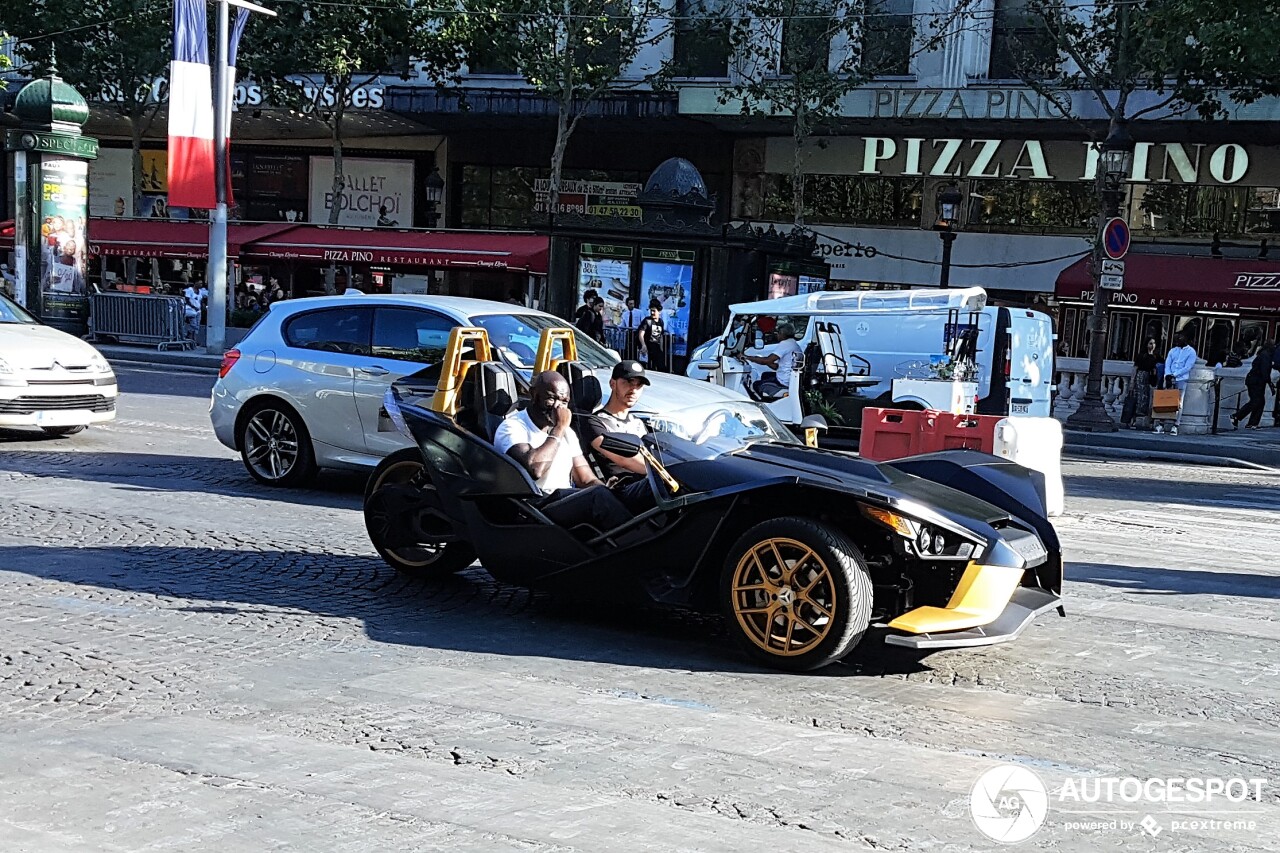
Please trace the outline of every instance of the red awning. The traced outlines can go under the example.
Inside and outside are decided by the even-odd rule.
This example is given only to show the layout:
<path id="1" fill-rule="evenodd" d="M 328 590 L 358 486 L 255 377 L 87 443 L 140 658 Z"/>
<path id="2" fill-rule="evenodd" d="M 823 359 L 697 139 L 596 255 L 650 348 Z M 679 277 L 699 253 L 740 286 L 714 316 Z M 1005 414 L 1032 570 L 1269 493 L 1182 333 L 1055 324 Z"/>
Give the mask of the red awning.
<path id="1" fill-rule="evenodd" d="M 264 238 L 244 243 L 241 252 L 243 257 L 267 260 L 286 260 L 448 268 L 482 268 L 547 274 L 550 238 L 536 235 L 483 232 L 414 231 L 386 229 L 355 229 L 309 225 L 300 225 Z"/>
<path id="2" fill-rule="evenodd" d="M 88 225 L 90 254 L 100 256 L 148 257 L 182 259 L 203 259 L 208 257 L 209 225 L 208 221 L 90 218 Z M 261 224 L 232 224 L 228 226 L 228 251 L 234 259 L 245 243 L 295 227 L 292 223 L 265 223 Z"/>
<path id="3" fill-rule="evenodd" d="M 1280 312 L 1280 261 L 1248 260 L 1167 254 L 1130 254 L 1125 259 L 1124 290 L 1111 292 L 1111 304 L 1117 307 L 1129 305 L 1162 309 L 1172 313 L 1203 311 L 1249 312 Z M 1056 296 L 1061 299 L 1091 300 L 1094 284 L 1089 272 L 1089 258 L 1084 258 L 1063 270 L 1056 280 Z"/>

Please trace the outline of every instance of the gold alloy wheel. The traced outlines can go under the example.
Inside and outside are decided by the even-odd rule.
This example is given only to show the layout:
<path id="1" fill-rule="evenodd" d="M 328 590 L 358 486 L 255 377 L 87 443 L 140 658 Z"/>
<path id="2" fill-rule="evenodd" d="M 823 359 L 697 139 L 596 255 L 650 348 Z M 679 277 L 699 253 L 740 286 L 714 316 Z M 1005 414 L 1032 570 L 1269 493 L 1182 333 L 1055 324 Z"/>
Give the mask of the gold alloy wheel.
<path id="1" fill-rule="evenodd" d="M 834 577 L 823 559 L 811 548 L 799 541 L 788 538 L 768 538 L 760 541 L 745 552 L 736 566 L 732 581 L 732 606 L 736 619 L 748 638 L 768 654 L 789 657 L 803 654 L 812 650 L 829 635 L 838 605 Z"/>

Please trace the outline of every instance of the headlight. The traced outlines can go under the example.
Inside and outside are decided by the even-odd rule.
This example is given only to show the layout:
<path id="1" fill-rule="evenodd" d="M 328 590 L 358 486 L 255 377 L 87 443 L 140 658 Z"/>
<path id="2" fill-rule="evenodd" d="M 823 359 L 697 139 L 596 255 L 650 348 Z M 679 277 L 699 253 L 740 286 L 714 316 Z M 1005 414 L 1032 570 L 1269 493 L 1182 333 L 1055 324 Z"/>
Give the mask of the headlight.
<path id="1" fill-rule="evenodd" d="M 402 412 L 393 389 L 389 389 L 384 393 L 383 403 L 383 407 L 398 432 L 409 438 L 413 437 Z"/>
<path id="2" fill-rule="evenodd" d="M 95 354 L 89 361 L 89 366 L 94 372 L 103 373 L 111 372 L 112 368 L 105 358 L 99 354 Z"/>
<path id="3" fill-rule="evenodd" d="M 965 541 L 959 536 L 947 534 L 936 528 L 886 508 L 863 505 L 860 510 L 864 516 L 888 528 L 912 543 L 917 554 L 924 558 L 970 558 L 976 550 L 974 543 Z"/>
<path id="4" fill-rule="evenodd" d="M 0 358 L 0 374 L 13 374 L 14 370 L 4 359 Z"/>

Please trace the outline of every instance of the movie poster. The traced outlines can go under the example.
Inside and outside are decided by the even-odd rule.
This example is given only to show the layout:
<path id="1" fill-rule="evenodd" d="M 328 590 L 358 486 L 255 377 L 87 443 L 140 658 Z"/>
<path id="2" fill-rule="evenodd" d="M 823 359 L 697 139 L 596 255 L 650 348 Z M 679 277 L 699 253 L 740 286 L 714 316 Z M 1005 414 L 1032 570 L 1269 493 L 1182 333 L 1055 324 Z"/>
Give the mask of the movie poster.
<path id="1" fill-rule="evenodd" d="M 692 292 L 694 251 L 642 250 L 642 271 L 641 309 L 647 309 L 655 300 L 661 305 L 662 317 L 672 341 L 670 355 L 687 356 Z"/>
<path id="2" fill-rule="evenodd" d="M 45 159 L 41 168 L 40 224 L 41 250 L 41 293 L 82 294 L 86 293 L 85 270 L 87 243 L 86 227 L 88 208 L 88 163 L 83 160 L 61 159 Z"/>

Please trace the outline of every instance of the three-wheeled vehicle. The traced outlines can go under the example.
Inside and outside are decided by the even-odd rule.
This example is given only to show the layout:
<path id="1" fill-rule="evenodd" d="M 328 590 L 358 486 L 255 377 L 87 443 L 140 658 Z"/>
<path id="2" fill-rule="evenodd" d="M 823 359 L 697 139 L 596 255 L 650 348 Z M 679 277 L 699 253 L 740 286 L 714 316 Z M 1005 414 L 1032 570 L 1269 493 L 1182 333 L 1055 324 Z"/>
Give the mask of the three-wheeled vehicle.
<path id="1" fill-rule="evenodd" d="M 846 656 L 874 625 L 886 629 L 886 642 L 919 650 L 987 644 L 1012 640 L 1036 615 L 1061 606 L 1062 561 L 1058 540 L 1044 513 L 1043 489 L 1035 473 L 995 457 L 960 450 L 879 464 L 806 445 L 757 403 L 722 399 L 649 416 L 647 437 L 606 436 L 606 450 L 644 458 L 655 506 L 614 529 L 557 525 L 542 510 L 546 499 L 522 466 L 491 444 L 496 427 L 520 405 L 512 369 L 492 358 L 484 329 L 454 329 L 440 372 L 419 385 L 411 375 L 394 384 L 384 402 L 388 422 L 418 444 L 384 460 L 370 480 L 365 501 L 366 524 L 373 544 L 389 565 L 404 573 L 436 577 L 478 563 L 501 582 L 552 590 L 593 591 L 622 600 L 723 612 L 741 647 L 758 662 L 795 672 L 819 667 Z M 573 362 L 539 358 L 539 365 L 557 370 L 568 379 L 577 414 L 592 412 L 602 398 L 599 380 Z M 540 349 L 549 349 L 549 337 L 568 330 L 546 330 Z"/>

